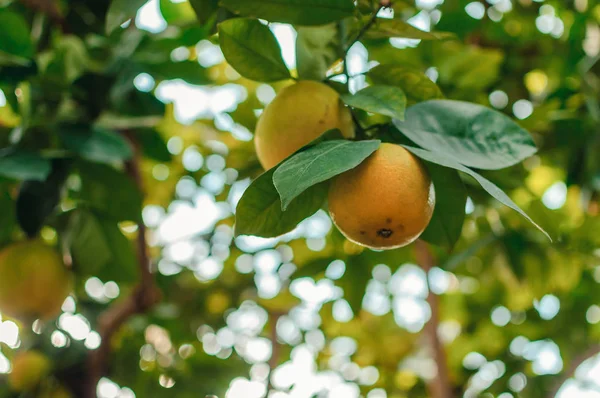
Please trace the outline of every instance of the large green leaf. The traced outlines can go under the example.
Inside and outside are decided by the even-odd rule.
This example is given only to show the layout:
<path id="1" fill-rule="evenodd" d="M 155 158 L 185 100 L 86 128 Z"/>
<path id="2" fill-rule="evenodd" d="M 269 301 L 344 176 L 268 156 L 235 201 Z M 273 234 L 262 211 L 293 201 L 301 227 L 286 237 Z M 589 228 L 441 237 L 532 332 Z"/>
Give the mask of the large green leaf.
<path id="1" fill-rule="evenodd" d="M 419 29 L 400 19 L 392 19 L 378 18 L 374 24 L 365 32 L 365 37 L 371 39 L 392 38 L 394 37 L 412 39 L 431 40 L 435 40 L 448 39 L 454 37 L 453 33 L 441 32 L 427 32 Z"/>
<path id="2" fill-rule="evenodd" d="M 451 250 L 460 238 L 465 217 L 465 209 L 467 197 L 466 191 L 463 183 L 457 171 L 453 169 L 440 166 L 433 163 L 427 162 L 426 165 L 435 187 L 436 201 L 434 212 L 431 220 L 428 226 L 421 236 L 422 239 L 428 242 L 445 248 Z"/>
<path id="3" fill-rule="evenodd" d="M 155 129 L 147 128 L 145 129 L 140 129 L 136 132 L 136 136 L 145 156 L 160 162 L 169 162 L 172 160 L 172 156 L 168 149 L 165 141 L 161 134 Z"/>
<path id="4" fill-rule="evenodd" d="M 221 0 L 221 4 L 233 11 L 244 16 L 249 16 L 263 19 L 274 22 L 280 22 L 301 25 L 320 25 L 340 20 L 346 17 L 352 16 L 355 8 L 353 0 Z"/>
<path id="5" fill-rule="evenodd" d="M 358 141 L 340 140 L 322 142 L 290 157 L 277 168 L 273 175 L 273 182 L 281 198 L 282 210 L 286 210 L 292 201 L 312 186 L 328 180 L 357 166 L 376 150 L 380 144 L 379 140 Z"/>
<path id="6" fill-rule="evenodd" d="M 198 21 L 202 24 L 207 23 L 213 15 L 217 12 L 218 8 L 218 0 L 189 0 L 190 3 L 196 14 Z"/>
<path id="7" fill-rule="evenodd" d="M 148 0 L 112 0 L 107 13 L 106 20 L 106 26 L 105 26 L 107 34 L 111 34 L 115 30 L 121 25 L 129 19 L 134 17 L 139 8 L 143 6 Z"/>
<path id="8" fill-rule="evenodd" d="M 394 86 L 374 85 L 361 90 L 353 95 L 347 94 L 341 96 L 342 100 L 347 104 L 355 108 L 361 109 L 373 113 L 384 115 L 404 121 L 405 110 L 407 101 L 406 96 L 401 88 Z"/>
<path id="9" fill-rule="evenodd" d="M 31 39 L 30 29 L 26 21 L 21 15 L 4 9 L 0 9 L 0 53 L 5 52 L 12 55 L 29 58 L 33 56 L 34 50 L 34 46 Z"/>
<path id="10" fill-rule="evenodd" d="M 360 312 L 367 285 L 372 276 L 371 277 L 372 264 L 369 264 L 363 256 L 358 255 L 350 257 L 346 260 L 346 270 L 343 277 L 336 282 L 344 291 L 344 297 L 356 315 Z"/>
<path id="11" fill-rule="evenodd" d="M 434 99 L 439 99 L 443 98 L 443 94 L 437 85 L 427 76 L 420 70 L 399 65 L 383 64 L 377 66 L 369 71 L 368 75 L 375 84 L 396 86 L 402 88 L 408 100 L 409 104 Z"/>
<path id="12" fill-rule="evenodd" d="M 327 25 L 312 27 L 301 27 L 297 29 L 296 51 L 297 69 L 300 79 L 321 80 L 326 77 L 326 73 L 334 62 L 340 58 L 340 39 L 337 24 L 329 24 Z"/>
<path id="13" fill-rule="evenodd" d="M 407 109 L 405 121 L 393 120 L 396 127 L 405 135 L 420 146 L 437 153 L 443 153 L 461 164 L 481 169 L 495 170 L 505 168 L 516 164 L 536 153 L 537 149 L 530 135 L 507 116 L 483 106 L 466 102 L 446 100 L 432 100 L 417 104 Z"/>
<path id="14" fill-rule="evenodd" d="M 452 158 L 443 153 L 430 151 L 405 145 L 402 145 L 407 149 L 420 158 L 433 163 L 446 167 L 455 169 L 467 174 L 474 178 L 486 192 L 506 206 L 516 211 L 524 217 L 548 237 L 548 239 L 552 240 L 548 233 L 528 216 L 518 205 L 514 203 L 510 197 L 494 184 L 476 172 L 462 165 Z"/>
<path id="15" fill-rule="evenodd" d="M 268 82 L 286 79 L 290 77 L 289 71 L 284 63 L 279 45 L 275 37 L 268 27 L 255 19 L 236 18 L 225 21 L 219 24 L 219 37 L 222 51 L 228 63 L 243 76 L 252 80 Z"/>
<path id="16" fill-rule="evenodd" d="M 81 162 L 78 167 L 82 183 L 81 194 L 81 200 L 91 207 L 100 211 L 113 220 L 120 221 L 124 220 L 141 221 L 142 196 L 134 182 L 129 176 L 107 165 Z"/>
<path id="17" fill-rule="evenodd" d="M 45 223 L 46 219 L 54 210 L 59 203 L 61 198 L 62 187 L 70 171 L 71 165 L 70 161 L 63 159 L 55 159 L 52 163 L 52 171 L 46 179 L 42 181 L 36 181 L 32 180 L 26 181 L 21 185 L 16 203 L 16 214 L 18 222 L 25 233 L 30 237 L 35 237 Z"/>
<path id="18" fill-rule="evenodd" d="M 290 204 L 285 212 L 283 212 L 279 195 L 273 183 L 273 175 L 275 170 L 271 169 L 260 176 L 248 187 L 238 204 L 236 210 L 236 216 L 235 235 L 254 235 L 264 237 L 275 237 L 287 233 L 295 228 L 299 222 L 315 213 L 324 202 L 327 191 L 327 186 L 323 184 L 316 185 L 306 191 Z"/>
<path id="19" fill-rule="evenodd" d="M 69 226 L 69 245 L 74 261 L 76 273 L 82 276 L 96 276 L 105 281 L 114 280 L 121 282 L 135 281 L 137 260 L 131 242 L 122 234 L 115 221 L 108 220 L 89 211 L 75 211 L 70 215 Z"/>
<path id="20" fill-rule="evenodd" d="M 7 187 L 3 185 L 0 185 L 0 245 L 8 241 L 16 225 L 15 204 L 10 195 Z"/>
<path id="21" fill-rule="evenodd" d="M 131 148 L 127 141 L 120 135 L 114 132 L 97 128 L 92 130 L 84 126 L 64 126 L 59 130 L 59 135 L 65 147 L 70 150 L 78 154 L 83 158 L 91 161 L 109 163 L 130 159 L 133 153 Z"/>
<path id="22" fill-rule="evenodd" d="M 0 153 L 0 176 L 18 180 L 29 180 L 44 181 L 51 171 L 51 164 L 49 160 L 42 157 L 38 154 L 29 152 L 19 151 L 7 151 L 6 149 Z"/>

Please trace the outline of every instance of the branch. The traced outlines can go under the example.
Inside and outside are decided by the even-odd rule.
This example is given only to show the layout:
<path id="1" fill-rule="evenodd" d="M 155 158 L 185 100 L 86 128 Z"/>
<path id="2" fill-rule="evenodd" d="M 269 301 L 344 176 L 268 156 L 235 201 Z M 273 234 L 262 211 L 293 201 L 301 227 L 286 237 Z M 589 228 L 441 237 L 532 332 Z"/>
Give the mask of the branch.
<path id="1" fill-rule="evenodd" d="M 54 0 L 20 0 L 24 5 L 34 11 L 47 15 L 50 20 L 55 24 L 61 27 L 64 32 L 68 31 L 65 22 L 64 18 L 59 8 Z"/>
<path id="2" fill-rule="evenodd" d="M 446 355 L 443 345 L 438 336 L 439 320 L 439 297 L 434 293 L 429 291 L 427 301 L 431 309 L 431 318 L 424 328 L 424 333 L 429 345 L 433 352 L 433 358 L 437 366 L 437 376 L 428 382 L 427 387 L 430 398 L 453 398 L 452 389 L 449 379 L 449 374 Z M 427 245 L 425 241 L 417 240 L 415 244 L 417 262 L 423 269 L 428 274 L 435 264 L 436 261 Z"/>
<path id="3" fill-rule="evenodd" d="M 361 39 L 364 35 L 372 26 L 376 22 L 379 11 L 385 7 L 389 7 L 391 2 L 389 1 L 382 0 L 379 6 L 373 13 L 370 18 L 360 30 L 354 39 L 350 43 L 345 50 L 347 51 L 357 42 Z"/>
<path id="4" fill-rule="evenodd" d="M 283 314 L 278 312 L 273 312 L 269 314 L 270 318 L 270 338 L 272 346 L 272 354 L 270 358 L 268 364 L 270 369 L 269 382 L 269 386 L 272 390 L 271 377 L 272 373 L 276 368 L 279 362 L 281 347 L 277 339 L 277 324 L 279 319 Z"/>
<path id="5" fill-rule="evenodd" d="M 580 365 L 588 359 L 600 353 L 600 343 L 592 346 L 582 353 L 577 356 L 572 360 L 568 369 L 563 373 L 562 377 L 557 380 L 550 392 L 547 396 L 547 398 L 555 398 L 558 392 L 564 383 L 570 378 L 574 376 L 575 372 Z"/>
<path id="6" fill-rule="evenodd" d="M 111 351 L 111 343 L 114 336 L 123 324 L 133 315 L 144 313 L 160 300 L 160 292 L 156 286 L 151 272 L 146 237 L 146 227 L 141 221 L 138 225 L 137 246 L 137 254 L 140 276 L 139 282 L 130 295 L 122 301 L 116 302 L 98 317 L 98 332 L 101 337 L 101 344 L 98 349 L 90 352 L 88 358 L 88 379 L 86 385 L 86 398 L 95 398 L 97 385 L 100 378 L 106 374 L 108 368 Z M 126 171 L 143 193 L 142 177 L 139 169 L 140 155 L 140 148 L 131 134 L 125 133 L 134 149 L 134 157 L 126 165 Z"/>

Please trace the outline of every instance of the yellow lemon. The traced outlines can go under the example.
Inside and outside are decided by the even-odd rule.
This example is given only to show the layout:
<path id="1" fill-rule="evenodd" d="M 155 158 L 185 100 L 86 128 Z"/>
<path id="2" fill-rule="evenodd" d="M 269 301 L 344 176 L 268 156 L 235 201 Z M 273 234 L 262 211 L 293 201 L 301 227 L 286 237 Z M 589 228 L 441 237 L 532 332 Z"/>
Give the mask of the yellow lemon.
<path id="1" fill-rule="evenodd" d="M 39 385 L 42 380 L 49 375 L 51 368 L 50 360 L 42 353 L 35 351 L 24 351 L 16 354 L 12 363 L 12 370 L 8 377 L 9 384 L 14 391 L 25 391 L 32 390 Z"/>
<path id="2" fill-rule="evenodd" d="M 330 188 L 328 197 L 330 213 L 335 224 L 349 240 L 372 249 L 391 249 L 404 246 L 416 240 L 430 222 L 435 204 L 435 195 L 432 182 L 425 167 L 419 159 L 399 145 L 383 143 L 378 150 L 357 167 L 342 174 L 335 178 Z"/>
<path id="3" fill-rule="evenodd" d="M 264 169 L 268 170 L 327 131 L 335 128 L 340 129 L 345 138 L 350 138 L 354 136 L 354 129 L 350 112 L 340 101 L 338 93 L 333 89 L 322 83 L 314 81 L 302 81 L 281 90 L 272 102 L 266 107 L 257 124 L 255 135 L 255 147 L 258 158 Z"/>
<path id="4" fill-rule="evenodd" d="M 47 319 L 56 315 L 60 310 L 61 306 L 71 289 L 71 276 L 58 253 L 52 248 L 40 241 L 25 241 L 12 244 L 0 250 L 0 312 L 16 318 L 27 319 Z"/>

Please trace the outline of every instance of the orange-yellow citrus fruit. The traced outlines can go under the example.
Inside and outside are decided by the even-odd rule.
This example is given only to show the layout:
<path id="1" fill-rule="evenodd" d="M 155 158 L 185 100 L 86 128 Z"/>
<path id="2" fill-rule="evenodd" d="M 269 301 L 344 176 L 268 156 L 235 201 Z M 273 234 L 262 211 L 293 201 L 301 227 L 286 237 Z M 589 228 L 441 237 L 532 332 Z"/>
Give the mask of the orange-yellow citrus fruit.
<path id="1" fill-rule="evenodd" d="M 335 224 L 349 240 L 372 249 L 391 249 L 404 246 L 416 240 L 425 229 L 431 219 L 435 203 L 435 195 L 432 182 L 425 167 L 419 159 L 399 145 L 383 143 L 378 150 L 357 167 L 342 174 L 335 178 L 330 188 L 328 197 L 330 213 Z"/>
<path id="2" fill-rule="evenodd" d="M 12 363 L 12 370 L 8 377 L 9 384 L 14 391 L 27 391 L 35 389 L 39 385 L 41 381 L 49 375 L 51 368 L 51 362 L 45 355 L 37 351 L 24 351 L 16 354 Z"/>
<path id="3" fill-rule="evenodd" d="M 58 253 L 51 247 L 40 241 L 24 241 L 12 244 L 0 250 L 0 312 L 16 318 L 27 320 L 38 319 L 47 319 L 56 316 L 71 289 L 71 276 Z"/>
<path id="4" fill-rule="evenodd" d="M 344 137 L 349 138 L 354 137 L 354 129 L 350 112 L 340 101 L 338 93 L 333 89 L 322 83 L 314 81 L 301 81 L 281 90 L 271 103 L 266 107 L 257 124 L 255 134 L 255 145 L 258 158 L 264 169 L 268 170 L 327 131 L 335 128 L 340 129 Z"/>

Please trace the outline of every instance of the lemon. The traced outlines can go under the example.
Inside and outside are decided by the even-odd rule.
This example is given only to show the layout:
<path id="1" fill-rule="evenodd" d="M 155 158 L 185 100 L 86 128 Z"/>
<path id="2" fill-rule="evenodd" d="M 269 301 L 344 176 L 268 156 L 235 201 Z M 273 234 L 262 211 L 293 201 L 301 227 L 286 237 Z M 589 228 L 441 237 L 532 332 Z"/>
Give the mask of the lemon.
<path id="1" fill-rule="evenodd" d="M 404 246 L 416 240 L 430 222 L 435 204 L 435 195 L 433 185 L 425 167 L 419 159 L 399 145 L 384 143 L 359 166 L 336 177 L 330 187 L 328 198 L 329 204 L 329 211 L 336 226 L 348 239 L 358 244 L 374 249 L 391 249 Z"/>
<path id="2" fill-rule="evenodd" d="M 256 152 L 259 160 L 264 169 L 268 170 L 327 131 L 335 128 L 340 129 L 344 137 L 349 138 L 354 137 L 354 129 L 350 112 L 340 101 L 338 93 L 333 89 L 322 83 L 314 81 L 301 81 L 281 90 L 271 103 L 267 106 L 258 121 L 254 137 Z"/>
<path id="3" fill-rule="evenodd" d="M 71 289 L 71 278 L 70 273 L 65 267 L 61 257 L 54 249 L 40 241 L 25 241 L 12 244 L 0 250 L 0 312 L 13 317 L 27 320 L 36 319 L 47 319 L 57 315 L 64 301 Z"/>

